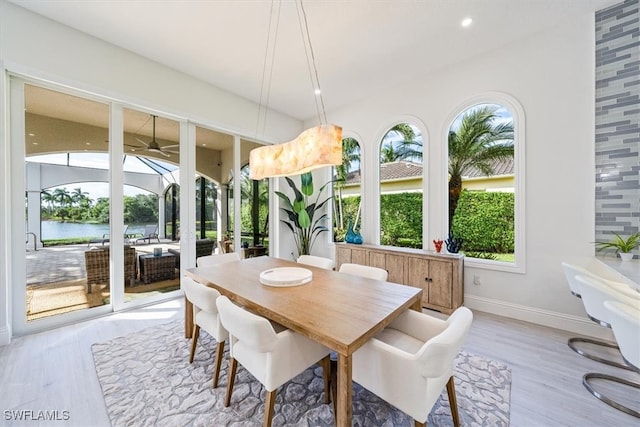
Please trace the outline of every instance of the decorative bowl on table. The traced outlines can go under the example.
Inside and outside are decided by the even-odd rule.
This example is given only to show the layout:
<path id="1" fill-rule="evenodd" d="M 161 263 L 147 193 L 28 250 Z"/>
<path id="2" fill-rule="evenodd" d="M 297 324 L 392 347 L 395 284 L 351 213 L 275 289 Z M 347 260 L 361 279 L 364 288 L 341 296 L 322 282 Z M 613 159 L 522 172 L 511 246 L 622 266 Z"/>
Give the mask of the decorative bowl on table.
<path id="1" fill-rule="evenodd" d="M 263 271 L 260 274 L 260 282 L 266 286 L 281 287 L 289 287 L 303 285 L 312 281 L 312 271 L 304 268 L 294 267 L 279 267 Z"/>

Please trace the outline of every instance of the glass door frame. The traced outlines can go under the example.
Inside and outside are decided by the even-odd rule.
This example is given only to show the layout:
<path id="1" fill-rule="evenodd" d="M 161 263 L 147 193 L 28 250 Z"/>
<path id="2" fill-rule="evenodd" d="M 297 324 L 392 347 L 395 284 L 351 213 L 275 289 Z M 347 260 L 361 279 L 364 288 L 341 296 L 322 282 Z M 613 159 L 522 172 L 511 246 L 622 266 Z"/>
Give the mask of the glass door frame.
<path id="1" fill-rule="evenodd" d="M 123 167 L 124 143 L 124 108 L 141 108 L 127 106 L 109 99 L 78 90 L 14 73 L 8 73 L 10 164 L 11 162 L 10 227 L 7 236 L 15 250 L 8 255 L 9 271 L 9 314 L 12 335 L 16 336 L 33 333 L 119 311 L 170 299 L 181 295 L 182 291 L 178 290 L 129 302 L 124 302 L 124 282 L 112 279 L 124 276 L 124 173 Z M 27 322 L 26 289 L 26 253 L 27 245 L 24 238 L 26 232 L 25 219 L 25 143 L 25 85 L 32 85 L 106 104 L 109 108 L 109 168 L 108 172 L 109 180 L 110 211 L 109 229 L 111 241 L 110 284 L 110 298 L 107 304 L 100 306 L 47 317 Z M 180 123 L 180 166 L 181 170 L 184 162 L 193 173 L 181 173 L 180 179 L 181 189 L 187 189 L 187 195 L 195 195 L 195 182 L 185 177 L 194 176 L 195 149 L 188 150 L 183 140 L 194 139 L 195 127 L 185 119 L 162 113 L 166 117 L 170 117 Z M 192 209 L 181 209 L 181 222 L 186 229 L 192 229 L 193 220 L 187 215 Z M 195 259 L 195 251 L 185 250 L 186 259 Z M 184 250 L 188 247 L 189 238 L 183 238 L 180 242 Z M 188 131 L 193 127 L 193 135 Z"/>

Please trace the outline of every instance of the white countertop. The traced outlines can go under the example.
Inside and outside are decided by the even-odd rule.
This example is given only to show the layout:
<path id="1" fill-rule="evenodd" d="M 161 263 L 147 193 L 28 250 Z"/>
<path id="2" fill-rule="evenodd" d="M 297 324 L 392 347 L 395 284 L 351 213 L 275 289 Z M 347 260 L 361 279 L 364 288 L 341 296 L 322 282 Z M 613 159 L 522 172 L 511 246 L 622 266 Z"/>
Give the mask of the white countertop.
<path id="1" fill-rule="evenodd" d="M 635 285 L 636 288 L 640 288 L 640 260 L 635 259 L 628 261 L 623 261 L 619 258 L 614 258 L 611 256 L 598 256 L 596 259 L 617 273 L 623 278 L 627 279 L 626 282 L 632 282 L 629 284 Z"/>

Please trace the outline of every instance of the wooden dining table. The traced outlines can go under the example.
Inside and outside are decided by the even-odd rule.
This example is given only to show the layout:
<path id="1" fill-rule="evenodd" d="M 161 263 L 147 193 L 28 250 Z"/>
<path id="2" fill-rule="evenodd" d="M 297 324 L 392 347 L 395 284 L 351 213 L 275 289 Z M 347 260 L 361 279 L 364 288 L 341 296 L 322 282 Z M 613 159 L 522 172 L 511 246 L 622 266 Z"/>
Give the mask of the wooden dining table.
<path id="1" fill-rule="evenodd" d="M 407 309 L 421 310 L 422 289 L 366 278 L 300 264 L 291 261 L 265 256 L 261 256 L 208 267 L 189 268 L 185 271 L 188 276 L 199 282 L 216 289 L 223 295 L 252 311 L 320 343 L 338 354 L 336 418 L 337 426 L 351 426 L 352 412 L 352 356 L 355 351 Z M 260 281 L 260 273 L 277 267 L 299 267 L 311 270 L 313 276 L 310 282 L 301 286 L 281 287 L 263 285 Z M 190 338 L 192 330 L 192 304 L 185 300 L 185 337 Z"/>

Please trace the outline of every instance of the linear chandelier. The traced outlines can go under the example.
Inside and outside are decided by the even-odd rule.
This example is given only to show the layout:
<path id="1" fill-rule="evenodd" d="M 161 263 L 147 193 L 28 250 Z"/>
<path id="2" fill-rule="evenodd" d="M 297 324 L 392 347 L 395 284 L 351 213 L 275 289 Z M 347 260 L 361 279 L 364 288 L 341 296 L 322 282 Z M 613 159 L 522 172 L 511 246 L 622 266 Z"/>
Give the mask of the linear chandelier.
<path id="1" fill-rule="evenodd" d="M 298 19 L 305 48 L 310 78 L 316 98 L 316 108 L 320 125 L 305 130 L 293 140 L 288 142 L 266 146 L 254 149 L 250 152 L 249 167 L 251 179 L 258 180 L 270 177 L 281 177 L 306 173 L 318 168 L 335 165 L 340 165 L 342 161 L 342 127 L 327 123 L 323 100 L 304 7 L 301 0 L 296 0 Z M 272 0 L 272 10 L 267 41 L 267 54 L 265 54 L 265 65 L 263 71 L 263 88 L 265 82 L 266 68 L 271 32 L 271 25 L 275 15 L 273 10 L 274 4 Z M 272 56 L 275 54 L 275 45 L 277 41 L 277 31 L 278 21 L 276 21 L 276 28 Z M 267 103 L 270 84 L 271 72 L 269 74 L 269 83 L 267 87 Z M 260 108 L 262 105 L 262 89 L 261 87 Z"/>

